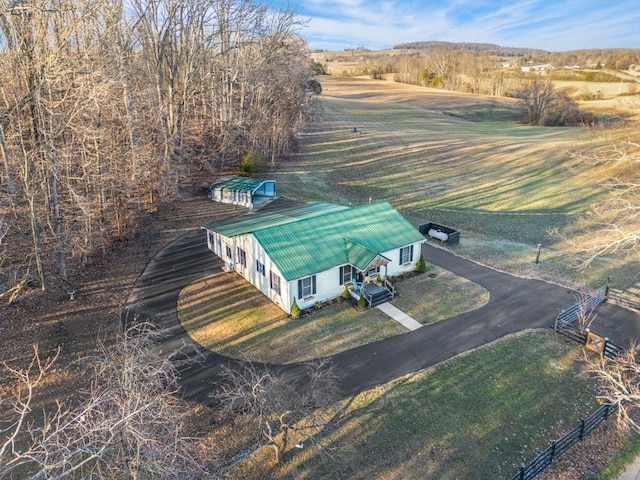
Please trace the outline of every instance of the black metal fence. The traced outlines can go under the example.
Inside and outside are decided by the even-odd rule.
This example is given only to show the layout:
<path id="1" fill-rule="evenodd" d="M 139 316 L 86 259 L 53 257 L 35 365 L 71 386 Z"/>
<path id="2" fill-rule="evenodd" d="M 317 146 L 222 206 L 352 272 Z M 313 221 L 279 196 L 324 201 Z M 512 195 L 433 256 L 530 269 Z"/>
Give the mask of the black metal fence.
<path id="1" fill-rule="evenodd" d="M 575 304 L 561 312 L 557 315 L 554 328 L 556 331 L 560 328 L 573 323 L 582 315 L 587 315 L 591 312 L 596 309 L 598 305 L 606 300 L 608 291 L 608 286 L 603 286 L 596 290 L 593 294 L 587 295 Z"/>
<path id="2" fill-rule="evenodd" d="M 513 476 L 510 480 L 531 480 L 548 467 L 558 458 L 603 422 L 607 420 L 609 416 L 617 411 L 618 407 L 617 403 L 611 404 L 604 404 L 590 415 L 581 419 L 580 423 L 558 440 L 554 441 L 531 462 L 527 465 L 522 465 L 518 473 Z"/>
<path id="3" fill-rule="evenodd" d="M 582 419 L 578 425 L 559 439 L 553 442 L 532 461 L 526 465 L 522 465 L 518 473 L 511 478 L 511 480 L 531 480 L 548 467 L 557 459 L 609 417 L 612 413 L 616 412 L 619 406 L 617 402 L 603 405 L 590 415 Z M 590 330 L 582 331 L 574 323 L 581 315 L 587 315 L 608 298 L 608 288 L 603 286 L 590 295 L 563 311 L 556 317 L 553 328 L 557 332 L 583 345 L 587 345 Z M 601 337 L 604 342 L 602 350 L 602 355 L 608 358 L 614 358 L 622 353 L 625 349 L 613 343 L 607 337 Z"/>
<path id="4" fill-rule="evenodd" d="M 587 345 L 588 331 L 583 332 L 573 325 L 569 324 L 557 329 L 555 331 L 583 345 Z M 606 357 L 612 359 L 616 357 L 624 351 L 624 349 L 612 342 L 606 337 L 604 337 L 604 346 L 602 354 Z"/>
<path id="5" fill-rule="evenodd" d="M 640 298 L 628 295 L 624 295 L 619 292 L 612 289 L 608 289 L 606 297 L 608 301 L 626 308 L 632 308 L 630 309 L 640 310 Z"/>

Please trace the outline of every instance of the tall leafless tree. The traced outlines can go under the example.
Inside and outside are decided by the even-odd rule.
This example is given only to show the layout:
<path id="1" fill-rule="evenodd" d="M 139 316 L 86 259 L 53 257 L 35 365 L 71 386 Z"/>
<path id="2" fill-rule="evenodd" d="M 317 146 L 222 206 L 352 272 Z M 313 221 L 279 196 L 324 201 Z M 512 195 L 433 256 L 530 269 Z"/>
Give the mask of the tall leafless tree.
<path id="1" fill-rule="evenodd" d="M 521 100 L 525 113 L 525 121 L 532 125 L 542 125 L 545 112 L 552 107 L 558 96 L 550 79 L 538 76 L 534 76 L 513 92 L 513 96 Z"/>
<path id="2" fill-rule="evenodd" d="M 240 367 L 226 367 L 222 373 L 223 380 L 218 390 L 213 395 L 229 411 L 243 416 L 247 426 L 260 434 L 265 444 L 273 448 L 276 463 L 280 463 L 291 442 L 303 442 L 309 439 L 329 423 L 331 415 L 322 409 L 330 404 L 337 398 L 337 379 L 330 365 L 326 360 L 308 364 L 306 383 L 304 387 L 291 381 L 284 376 L 251 362 L 246 362 Z"/>
<path id="3" fill-rule="evenodd" d="M 29 478 L 94 478 L 115 479 L 202 478 L 216 470 L 209 460 L 198 457 L 198 432 L 189 427 L 187 405 L 179 399 L 176 364 L 171 356 L 163 357 L 154 347 L 154 335 L 146 325 L 137 325 L 121 336 L 119 343 L 104 349 L 99 356 L 79 361 L 89 369 L 91 382 L 83 393 L 78 404 L 66 404 L 59 401 L 57 408 L 35 423 L 27 423 L 34 415 L 30 407 L 34 391 L 43 381 L 53 361 L 41 362 L 36 352 L 32 364 L 25 369 L 10 368 L 10 372 L 20 381 L 21 389 L 14 401 L 16 413 L 9 426 L 4 428 L 7 439 L 0 447 L 0 458 L 4 457 L 0 473 L 20 472 Z"/>

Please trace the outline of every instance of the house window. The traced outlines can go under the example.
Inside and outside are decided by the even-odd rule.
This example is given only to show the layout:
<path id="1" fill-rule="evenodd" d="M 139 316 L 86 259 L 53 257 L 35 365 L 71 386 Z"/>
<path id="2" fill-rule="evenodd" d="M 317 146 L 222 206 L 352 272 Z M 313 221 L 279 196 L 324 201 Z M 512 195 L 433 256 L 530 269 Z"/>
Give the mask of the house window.
<path id="1" fill-rule="evenodd" d="M 298 281 L 298 298 L 301 299 L 305 298 L 310 297 L 316 293 L 316 276 L 314 275 L 312 276 L 303 278 Z"/>
<path id="2" fill-rule="evenodd" d="M 242 249 L 238 247 L 238 254 L 239 262 L 241 266 L 246 268 L 246 252 Z"/>
<path id="3" fill-rule="evenodd" d="M 232 248 L 228 245 L 226 245 L 226 257 L 230 259 L 232 258 Z"/>
<path id="4" fill-rule="evenodd" d="M 270 288 L 274 291 L 280 296 L 281 292 L 280 277 L 272 271 L 270 273 Z"/>
<path id="5" fill-rule="evenodd" d="M 215 243 L 214 236 L 212 232 L 208 231 L 208 239 L 209 245 L 213 248 L 215 248 Z"/>
<path id="6" fill-rule="evenodd" d="M 348 283 L 352 282 L 353 278 L 355 274 L 353 267 L 350 265 L 345 265 L 340 267 L 340 271 L 339 276 L 340 285 L 348 284 Z"/>
<path id="7" fill-rule="evenodd" d="M 400 263 L 401 265 L 409 263 L 413 261 L 413 245 L 409 245 L 411 246 L 402 247 L 400 250 Z"/>
<path id="8" fill-rule="evenodd" d="M 256 260 L 256 268 L 257 272 L 265 276 L 265 265 L 263 264 L 258 260 Z"/>

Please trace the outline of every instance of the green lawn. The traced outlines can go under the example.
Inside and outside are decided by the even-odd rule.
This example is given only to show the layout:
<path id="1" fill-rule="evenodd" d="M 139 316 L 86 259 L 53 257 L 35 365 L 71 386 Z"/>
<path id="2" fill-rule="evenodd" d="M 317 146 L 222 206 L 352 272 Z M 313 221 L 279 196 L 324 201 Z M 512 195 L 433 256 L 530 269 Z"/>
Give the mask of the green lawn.
<path id="1" fill-rule="evenodd" d="M 405 328 L 375 308 L 362 311 L 357 310 L 352 302 L 334 302 L 311 314 L 295 320 L 288 318 L 285 313 L 236 273 L 218 273 L 191 285 L 181 292 L 178 303 L 178 315 L 182 324 L 192 338 L 205 347 L 224 355 L 282 364 L 313 359 L 334 354 L 352 348 L 406 332 Z M 488 292 L 474 283 L 431 265 L 428 273 L 404 279 L 399 283 L 400 295 L 393 303 L 423 323 L 433 323 L 482 306 L 488 299 Z M 437 274 L 436 278 L 429 277 L 429 273 Z M 443 297 L 453 301 L 443 302 Z"/>
<path id="2" fill-rule="evenodd" d="M 408 279 L 403 279 L 398 282 L 399 295 L 392 303 L 407 314 L 423 324 L 429 324 L 450 318 L 461 313 L 479 308 L 489 301 L 489 292 L 480 286 L 462 277 L 457 276 L 444 269 L 428 264 L 428 271 L 424 274 L 415 276 Z"/>
<path id="3" fill-rule="evenodd" d="M 284 465 L 267 473 L 277 478 L 319 479 L 340 478 L 362 479 L 381 478 L 426 479 L 505 479 L 516 473 L 521 463 L 529 461 L 554 438 L 559 437 L 575 425 L 581 416 L 597 408 L 594 387 L 587 377 L 579 375 L 582 350 L 551 331 L 533 331 L 505 339 L 416 374 L 409 375 L 356 396 L 345 403 L 334 427 L 321 434 L 303 450 L 293 449 Z M 251 478 L 256 473 L 253 463 L 247 461 L 237 473 L 237 478 Z"/>

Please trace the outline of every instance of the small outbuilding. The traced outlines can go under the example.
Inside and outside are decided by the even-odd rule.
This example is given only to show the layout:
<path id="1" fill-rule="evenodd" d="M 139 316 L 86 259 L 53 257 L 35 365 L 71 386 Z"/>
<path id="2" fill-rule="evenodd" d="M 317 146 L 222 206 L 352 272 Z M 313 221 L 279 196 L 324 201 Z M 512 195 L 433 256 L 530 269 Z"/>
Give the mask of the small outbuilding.
<path id="1" fill-rule="evenodd" d="M 227 176 L 221 178 L 210 186 L 211 195 L 212 201 L 244 206 L 252 210 L 258 206 L 269 202 L 276 198 L 275 180 L 269 180 L 247 177 Z"/>

